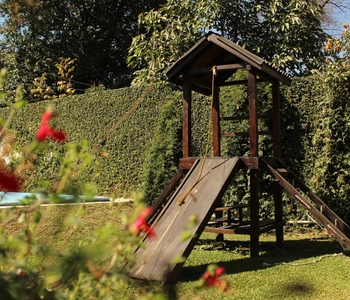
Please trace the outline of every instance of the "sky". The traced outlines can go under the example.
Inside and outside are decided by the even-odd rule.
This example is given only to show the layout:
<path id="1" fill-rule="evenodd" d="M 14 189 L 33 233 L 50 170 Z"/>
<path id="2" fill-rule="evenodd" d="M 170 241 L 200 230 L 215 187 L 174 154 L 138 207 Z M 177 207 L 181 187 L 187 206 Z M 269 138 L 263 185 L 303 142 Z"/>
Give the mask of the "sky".
<path id="1" fill-rule="evenodd" d="M 342 25 L 344 23 L 350 25 L 350 0 L 343 0 L 341 3 L 341 8 L 336 8 L 334 7 L 332 12 L 331 13 L 333 19 L 333 24 L 326 25 L 325 28 L 327 32 L 335 38 L 340 37 L 344 29 Z"/>

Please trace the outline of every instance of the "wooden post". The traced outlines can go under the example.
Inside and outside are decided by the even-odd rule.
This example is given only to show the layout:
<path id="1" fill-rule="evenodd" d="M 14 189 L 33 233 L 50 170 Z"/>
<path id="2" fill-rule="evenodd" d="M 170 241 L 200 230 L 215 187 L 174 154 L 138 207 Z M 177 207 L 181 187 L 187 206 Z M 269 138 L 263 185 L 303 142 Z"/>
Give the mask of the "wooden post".
<path id="1" fill-rule="evenodd" d="M 251 221 L 250 228 L 251 232 L 250 237 L 251 250 L 250 253 L 252 257 L 259 257 L 259 235 L 257 231 L 259 230 L 259 194 L 258 196 L 259 190 L 259 169 L 251 169 L 250 172 L 250 223 Z"/>
<path id="2" fill-rule="evenodd" d="M 273 151 L 274 157 L 276 157 L 280 158 L 281 156 L 281 142 L 280 121 L 280 92 L 279 88 L 280 86 L 278 81 L 274 81 L 272 87 L 273 106 L 272 125 L 272 133 Z"/>
<path id="3" fill-rule="evenodd" d="M 213 95 L 214 95 L 213 104 L 212 117 L 213 131 L 213 153 L 214 157 L 220 157 L 221 155 L 221 147 L 220 140 L 221 136 L 220 127 L 220 117 L 219 102 L 220 104 L 219 97 L 219 88 L 217 87 L 216 86 Z"/>
<path id="4" fill-rule="evenodd" d="M 256 74 L 252 73 L 251 66 L 247 69 L 249 70 L 248 85 L 249 108 L 249 125 L 250 129 L 249 133 L 250 139 L 250 156 L 253 157 L 257 157 L 258 155 L 258 133 L 257 110 L 257 85 Z"/>
<path id="5" fill-rule="evenodd" d="M 259 226 L 259 169 L 250 169 L 250 222 L 251 222 L 250 226 L 251 232 L 250 236 L 251 248 L 251 256 L 259 256 L 259 236 L 258 232 Z M 250 157 L 258 157 L 258 131 L 257 108 L 257 83 L 256 74 L 252 72 L 250 65 L 247 71 L 249 71 L 248 84 L 249 110 L 249 126 L 250 130 L 249 134 L 250 140 Z"/>
<path id="6" fill-rule="evenodd" d="M 183 89 L 183 117 L 182 136 L 182 140 L 183 158 L 187 158 L 192 156 L 191 146 L 192 133 L 191 124 L 191 117 L 192 97 L 191 84 L 189 80 L 185 80 L 184 82 Z"/>
<path id="7" fill-rule="evenodd" d="M 273 193 L 274 202 L 275 216 L 275 221 L 279 223 L 283 221 L 283 215 L 282 194 L 282 189 L 281 185 L 277 182 L 274 182 Z M 281 228 L 279 225 L 276 229 L 276 242 L 278 246 L 282 246 L 283 244 L 284 238 L 283 225 Z"/>
<path id="8" fill-rule="evenodd" d="M 278 81 L 274 81 L 272 87 L 273 104 L 272 127 L 272 131 L 273 153 L 274 157 L 281 157 L 281 143 L 280 120 L 280 85 Z M 274 200 L 275 218 L 275 222 L 282 222 L 283 220 L 282 190 L 281 186 L 278 182 L 274 182 L 273 195 Z M 276 241 L 279 246 L 282 246 L 284 238 L 283 235 L 283 227 L 276 227 Z"/>

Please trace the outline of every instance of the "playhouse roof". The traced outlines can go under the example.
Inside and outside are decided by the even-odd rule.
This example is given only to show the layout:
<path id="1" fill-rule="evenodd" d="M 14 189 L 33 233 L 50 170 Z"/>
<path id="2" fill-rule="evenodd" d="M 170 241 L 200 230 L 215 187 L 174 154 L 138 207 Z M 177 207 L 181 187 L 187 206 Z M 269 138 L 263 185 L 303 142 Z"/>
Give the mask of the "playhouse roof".
<path id="1" fill-rule="evenodd" d="M 288 85 L 291 83 L 291 78 L 284 72 L 280 70 L 264 59 L 252 53 L 226 38 L 212 32 L 210 32 L 204 36 L 186 53 L 168 69 L 165 72 L 167 80 L 178 85 L 183 85 L 186 76 L 190 76 L 191 80 L 193 84 L 192 89 L 203 94 L 210 94 L 212 75 L 211 71 L 213 66 L 217 67 L 218 73 L 215 80 L 216 85 L 225 85 L 226 80 L 240 68 L 246 68 L 250 65 L 261 78 L 271 81 L 279 81 Z"/>

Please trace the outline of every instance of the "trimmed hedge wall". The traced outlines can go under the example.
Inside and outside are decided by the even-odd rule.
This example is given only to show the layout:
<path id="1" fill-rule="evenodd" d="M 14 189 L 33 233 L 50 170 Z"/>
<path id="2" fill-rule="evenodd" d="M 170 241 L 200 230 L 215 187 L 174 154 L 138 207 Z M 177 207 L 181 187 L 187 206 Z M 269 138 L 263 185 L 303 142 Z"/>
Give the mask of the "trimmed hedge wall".
<path id="1" fill-rule="evenodd" d="M 127 88 L 109 91 L 91 92 L 50 101 L 46 101 L 29 104 L 17 111 L 10 125 L 17 133 L 15 150 L 20 152 L 24 145 L 35 139 L 35 135 L 43 112 L 50 106 L 54 106 L 55 116 L 51 121 L 52 125 L 65 131 L 68 138 L 67 143 L 78 143 L 82 140 L 88 140 L 91 152 L 98 142 L 110 131 L 105 145 L 101 149 L 109 155 L 104 158 L 96 156 L 95 164 L 86 170 L 84 174 L 71 182 L 71 186 L 77 186 L 81 183 L 93 181 L 97 186 L 99 195 L 108 195 L 125 196 L 134 191 L 141 189 L 146 158 L 151 148 L 155 148 L 153 140 L 157 132 L 157 125 L 164 110 L 164 106 L 168 107 L 170 103 L 177 108 L 181 108 L 181 93 L 175 91 L 168 85 L 157 85 L 145 88 Z M 25 180 L 24 190 L 31 192 L 41 189 L 42 180 L 54 182 L 58 180 L 62 157 L 66 150 L 66 145 L 49 141 L 46 150 L 38 153 L 34 169 Z M 9 114 L 9 109 L 1 109 L 0 114 L 5 120 Z M 180 110 L 175 109 L 171 116 L 180 120 Z M 114 130 L 113 128 L 126 113 L 127 117 Z M 128 112 L 137 101 L 142 101 L 132 112 Z M 173 136 L 172 130 L 178 132 L 178 128 L 169 127 L 169 136 Z M 69 187 L 65 192 L 70 192 Z M 161 157 L 156 159 L 162 161 Z M 165 132 L 161 133 L 166 136 Z"/>
<path id="2" fill-rule="evenodd" d="M 106 158 L 96 156 L 95 164 L 81 176 L 72 180 L 72 187 L 85 182 L 94 182 L 98 188 L 98 194 L 110 196 L 129 196 L 132 191 L 145 190 L 148 203 L 153 201 L 178 169 L 178 160 L 181 155 L 181 124 L 182 92 L 167 83 L 143 88 L 129 88 L 107 91 L 92 92 L 56 100 L 30 104 L 17 111 L 10 127 L 17 131 L 16 149 L 20 150 L 24 145 L 34 139 L 42 113 L 49 105 L 54 105 L 56 114 L 51 123 L 56 127 L 63 129 L 67 134 L 69 142 L 75 143 L 85 139 L 89 142 L 91 151 L 98 141 L 110 130 L 106 145 L 101 149 L 109 154 Z M 282 144 L 283 158 L 288 167 L 295 173 L 345 220 L 350 221 L 349 197 L 350 191 L 350 159 L 349 150 L 350 132 L 349 81 L 345 79 L 337 84 L 325 82 L 321 75 L 314 75 L 307 78 L 294 79 L 291 87 L 282 87 Z M 34 170 L 26 180 L 24 190 L 34 192 L 42 187 L 40 180 L 57 181 L 62 157 L 66 146 L 49 141 L 48 149 L 39 153 Z M 194 94 L 193 105 L 193 156 L 203 156 L 207 140 L 208 125 L 210 108 L 210 97 Z M 221 111 L 223 116 L 240 115 L 247 115 L 247 93 L 245 87 L 237 86 L 229 89 L 221 88 Z M 249 182 L 245 171 L 241 171 L 234 181 L 234 186 L 225 194 L 225 201 L 240 203 L 248 201 Z M 248 138 L 229 138 L 222 140 L 222 154 L 227 156 L 246 155 L 249 150 Z M 271 97 L 269 84 L 260 84 L 259 89 L 259 113 L 263 114 L 271 110 Z M 261 193 L 261 214 L 268 217 L 273 210 L 270 194 L 267 190 L 268 186 L 263 177 Z M 285 196 L 285 208 L 290 217 L 301 218 L 305 212 L 299 210 L 290 197 Z M 248 131 L 248 122 L 222 122 L 222 131 Z M 261 136 L 260 141 L 260 155 L 272 155 L 270 137 Z M 270 121 L 260 120 L 259 126 L 260 130 L 270 129 Z M 0 114 L 4 119 L 9 113 L 9 109 L 1 109 Z M 139 99 L 144 99 L 132 112 L 128 112 Z M 126 113 L 128 117 L 117 127 L 113 129 Z"/>

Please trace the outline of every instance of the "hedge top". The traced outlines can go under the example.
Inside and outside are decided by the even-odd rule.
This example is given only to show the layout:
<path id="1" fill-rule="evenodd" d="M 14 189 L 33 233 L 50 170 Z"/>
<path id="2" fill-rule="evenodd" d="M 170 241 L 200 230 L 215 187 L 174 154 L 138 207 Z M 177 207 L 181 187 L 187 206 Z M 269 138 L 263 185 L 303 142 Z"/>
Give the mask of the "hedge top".
<path id="1" fill-rule="evenodd" d="M 258 75 L 268 81 L 279 81 L 290 86 L 291 79 L 286 73 L 275 67 L 270 63 L 229 40 L 212 32 L 210 32 L 201 38 L 194 46 L 169 68 L 165 72 L 168 81 L 182 86 L 184 81 L 184 76 L 190 75 L 193 83 L 192 89 L 200 93 L 207 95 L 211 94 L 211 71 L 214 65 L 220 71 L 217 75 L 216 84 L 220 86 L 224 84 L 239 68 L 246 68 L 250 66 L 256 71 Z"/>

